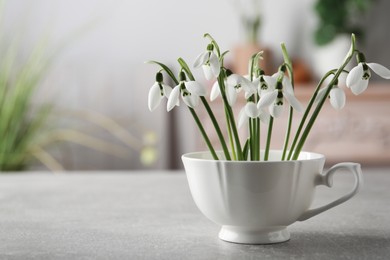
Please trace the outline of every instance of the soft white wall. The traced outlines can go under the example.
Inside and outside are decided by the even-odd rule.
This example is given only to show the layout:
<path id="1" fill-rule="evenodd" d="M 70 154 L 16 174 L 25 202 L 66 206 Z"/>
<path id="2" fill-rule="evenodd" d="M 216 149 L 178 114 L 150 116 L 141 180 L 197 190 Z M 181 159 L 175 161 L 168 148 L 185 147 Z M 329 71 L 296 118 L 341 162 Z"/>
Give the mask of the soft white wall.
<path id="1" fill-rule="evenodd" d="M 119 121 L 129 129 L 134 122 L 141 122 L 146 127 L 159 132 L 162 143 L 166 134 L 166 114 L 163 110 L 150 113 L 147 109 L 147 92 L 154 80 L 154 73 L 157 67 L 143 64 L 147 60 L 153 59 L 174 65 L 177 57 L 183 57 L 191 64 L 196 55 L 201 52 L 207 43 L 201 36 L 206 32 L 211 33 L 219 42 L 223 49 L 230 49 L 242 39 L 238 17 L 229 0 L 203 0 L 193 1 L 171 0 L 162 1 L 152 0 L 8 0 L 5 7 L 4 26 L 10 35 L 16 35 L 21 29 L 23 33 L 23 45 L 27 48 L 43 35 L 49 33 L 51 41 L 50 47 L 55 47 L 68 40 L 68 45 L 58 56 L 55 64 L 45 82 L 42 93 L 56 101 L 59 107 L 78 109 L 89 109 L 103 113 Z M 285 42 L 293 56 L 300 56 L 311 62 L 311 32 L 315 23 L 315 19 L 311 11 L 314 0 L 284 1 L 263 0 L 263 25 L 261 33 L 261 41 L 271 47 L 276 54 L 276 59 L 280 58 L 279 51 L 280 42 Z M 96 152 L 88 153 L 82 148 L 74 148 L 67 156 L 74 158 L 73 167 L 78 168 L 127 168 L 140 167 L 136 158 L 126 160 L 109 157 Z M 194 141 L 188 141 L 184 146 L 183 151 L 189 150 L 195 146 Z M 187 121 L 184 125 L 192 135 L 193 123 Z M 164 161 L 167 146 L 160 146 L 160 152 Z M 163 167 L 165 162 L 160 162 L 159 166 Z M 74 35 L 80 29 L 82 33 Z"/>

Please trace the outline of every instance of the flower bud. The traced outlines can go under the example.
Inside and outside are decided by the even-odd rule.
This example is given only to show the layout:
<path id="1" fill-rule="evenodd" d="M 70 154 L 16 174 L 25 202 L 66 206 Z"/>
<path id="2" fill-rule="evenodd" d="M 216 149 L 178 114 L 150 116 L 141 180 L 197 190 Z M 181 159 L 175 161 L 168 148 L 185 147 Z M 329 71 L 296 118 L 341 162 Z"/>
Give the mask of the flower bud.
<path id="1" fill-rule="evenodd" d="M 283 85 L 281 81 L 278 80 L 276 84 L 276 89 L 280 90 L 283 89 Z"/>
<path id="2" fill-rule="evenodd" d="M 363 63 L 361 62 L 365 63 L 366 61 L 365 55 L 363 53 L 359 52 L 356 56 L 357 62 L 359 63 Z"/>
<path id="3" fill-rule="evenodd" d="M 285 64 L 283 64 L 279 67 L 279 71 L 285 73 L 287 69 Z"/>
<path id="4" fill-rule="evenodd" d="M 234 73 L 229 69 L 226 69 L 226 77 L 228 77 Z"/>
<path id="5" fill-rule="evenodd" d="M 257 72 L 259 76 L 265 75 L 265 74 L 264 70 L 260 69 L 258 69 Z"/>
<path id="6" fill-rule="evenodd" d="M 161 72 L 157 72 L 159 73 L 156 73 L 156 82 L 161 83 L 163 82 L 163 74 Z"/>
<path id="7" fill-rule="evenodd" d="M 186 81 L 186 75 L 184 71 L 180 71 L 179 76 L 179 81 Z"/>

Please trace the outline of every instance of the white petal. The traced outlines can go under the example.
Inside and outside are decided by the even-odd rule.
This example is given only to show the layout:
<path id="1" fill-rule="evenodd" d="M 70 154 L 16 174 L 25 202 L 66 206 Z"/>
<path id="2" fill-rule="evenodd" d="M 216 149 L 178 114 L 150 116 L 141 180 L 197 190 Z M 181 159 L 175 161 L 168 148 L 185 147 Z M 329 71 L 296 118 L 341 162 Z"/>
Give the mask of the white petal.
<path id="1" fill-rule="evenodd" d="M 237 93 L 236 89 L 232 86 L 227 85 L 226 88 L 226 97 L 228 102 L 230 106 L 233 106 L 235 103 L 237 99 Z"/>
<path id="2" fill-rule="evenodd" d="M 252 93 L 252 94 L 256 93 L 256 91 L 257 87 L 247 78 L 239 75 L 236 75 L 237 76 L 232 78 L 234 78 L 234 81 L 238 82 L 234 85 L 240 84 L 240 85 L 245 92 Z"/>
<path id="3" fill-rule="evenodd" d="M 289 78 L 288 77 L 284 77 L 282 82 L 283 86 L 283 90 L 286 92 L 290 93 L 290 94 L 294 95 L 294 91 L 291 83 Z"/>
<path id="4" fill-rule="evenodd" d="M 231 86 L 235 86 L 239 84 L 240 82 L 241 84 L 241 80 L 242 76 L 235 74 L 230 75 L 227 79 L 227 84 Z"/>
<path id="5" fill-rule="evenodd" d="M 242 76 L 238 78 L 240 84 L 244 86 L 242 87 L 248 87 L 248 88 L 252 87 L 252 83 L 248 78 L 244 77 L 243 77 Z"/>
<path id="6" fill-rule="evenodd" d="M 260 81 L 260 77 L 253 79 L 252 83 L 255 87 L 259 86 Z"/>
<path id="7" fill-rule="evenodd" d="M 210 100 L 213 101 L 220 95 L 220 88 L 217 80 L 213 85 L 211 91 L 210 96 Z"/>
<path id="8" fill-rule="evenodd" d="M 270 106 L 270 114 L 275 118 L 281 117 L 279 116 L 281 115 L 283 111 L 284 105 L 278 105 L 274 104 Z"/>
<path id="9" fill-rule="evenodd" d="M 194 62 L 193 67 L 197 68 L 206 63 L 207 60 L 209 56 L 209 52 L 205 51 L 207 52 L 204 52 L 198 55 Z"/>
<path id="10" fill-rule="evenodd" d="M 175 105 L 179 105 L 180 86 L 181 85 L 177 85 L 171 92 L 171 93 L 168 99 L 167 106 L 167 111 L 169 111 L 173 109 Z"/>
<path id="11" fill-rule="evenodd" d="M 367 63 L 367 64 L 375 73 L 383 78 L 388 79 L 390 79 L 390 70 L 383 66 L 383 65 L 375 63 Z"/>
<path id="12" fill-rule="evenodd" d="M 368 86 L 368 80 L 361 80 L 359 81 L 355 84 L 351 86 L 351 90 L 355 95 L 359 95 L 360 94 L 366 90 Z"/>
<path id="13" fill-rule="evenodd" d="M 252 82 L 249 82 L 249 84 L 244 84 L 243 87 L 245 94 L 245 98 L 247 99 L 258 92 L 257 90 L 257 86 Z"/>
<path id="14" fill-rule="evenodd" d="M 191 95 L 182 96 L 184 103 L 188 106 L 192 108 L 194 108 L 198 105 L 199 101 L 199 96 L 198 96 L 195 94 L 189 94 Z"/>
<path id="15" fill-rule="evenodd" d="M 363 74 L 363 67 L 362 63 L 359 63 L 356 67 L 352 68 L 347 77 L 346 81 L 346 85 L 347 87 L 351 87 L 356 84 L 359 80 L 362 80 Z"/>
<path id="16" fill-rule="evenodd" d="M 260 120 L 260 121 L 264 123 L 264 124 L 268 124 L 269 123 L 270 115 L 268 112 L 262 111 L 261 112 L 259 116 Z"/>
<path id="17" fill-rule="evenodd" d="M 148 96 L 148 106 L 150 111 L 154 111 L 158 106 L 160 103 L 162 98 L 160 88 L 158 83 L 157 82 L 150 88 Z"/>
<path id="18" fill-rule="evenodd" d="M 275 102 L 276 98 L 277 98 L 278 92 L 279 91 L 275 90 L 271 92 L 269 92 L 267 93 L 262 96 L 259 101 L 257 105 L 257 106 L 259 109 L 267 107 L 271 105 Z"/>
<path id="19" fill-rule="evenodd" d="M 245 109 L 246 115 L 250 117 L 251 118 L 257 118 L 259 116 L 260 112 L 260 111 L 257 107 L 255 103 L 251 102 L 249 102 L 245 105 Z"/>
<path id="20" fill-rule="evenodd" d="M 249 118 L 248 117 L 246 113 L 245 112 L 245 108 L 246 107 L 242 108 L 239 114 L 238 121 L 238 127 L 240 128 L 245 124 L 247 123 Z"/>
<path id="21" fill-rule="evenodd" d="M 202 68 L 206 79 L 208 80 L 212 80 L 214 76 L 213 72 L 212 71 L 210 66 L 208 65 L 202 65 Z"/>
<path id="22" fill-rule="evenodd" d="M 299 101 L 297 100 L 295 96 L 287 91 L 283 91 L 283 94 L 286 99 L 291 106 L 292 107 L 297 111 L 300 112 L 304 109 L 303 108 Z"/>
<path id="23" fill-rule="evenodd" d="M 256 93 L 256 90 L 255 93 L 247 92 L 245 92 L 245 99 L 249 99 L 252 95 Z"/>
<path id="24" fill-rule="evenodd" d="M 257 91 L 257 86 L 250 81 L 247 81 L 242 83 L 242 86 L 245 92 L 247 97 L 249 97 L 256 93 Z"/>
<path id="25" fill-rule="evenodd" d="M 315 99 L 315 102 L 318 103 L 319 101 L 323 99 L 323 98 L 326 93 L 327 88 L 325 87 L 319 90 Z"/>
<path id="26" fill-rule="evenodd" d="M 346 100 L 346 96 L 344 92 L 341 88 L 335 87 L 337 88 L 333 88 L 330 92 L 330 102 L 332 106 L 336 109 L 341 109 L 345 106 Z"/>
<path id="27" fill-rule="evenodd" d="M 210 61 L 210 67 L 212 72 L 215 77 L 218 77 L 220 73 L 220 67 L 219 60 L 216 54 L 212 52 L 210 56 L 210 57 L 209 63 Z"/>
<path id="28" fill-rule="evenodd" d="M 263 76 L 264 79 L 268 86 L 268 90 L 274 90 L 276 86 L 277 79 L 275 77 L 267 76 Z"/>
<path id="29" fill-rule="evenodd" d="M 163 84 L 162 83 L 164 94 L 164 96 L 167 98 L 169 98 L 171 91 L 172 93 L 172 88 L 170 86 Z"/>
<path id="30" fill-rule="evenodd" d="M 207 94 L 206 91 L 205 87 L 199 83 L 195 81 L 189 81 L 184 83 L 187 89 L 190 93 L 193 93 L 199 96 L 205 96 Z"/>

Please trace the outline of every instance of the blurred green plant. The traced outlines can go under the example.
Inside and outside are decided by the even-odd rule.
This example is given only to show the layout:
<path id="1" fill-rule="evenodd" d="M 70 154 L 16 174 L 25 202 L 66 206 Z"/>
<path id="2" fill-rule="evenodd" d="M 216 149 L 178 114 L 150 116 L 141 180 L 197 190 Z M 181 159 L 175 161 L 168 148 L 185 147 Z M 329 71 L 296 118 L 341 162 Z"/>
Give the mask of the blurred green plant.
<path id="1" fill-rule="evenodd" d="M 261 5 L 260 0 L 232 0 L 236 12 L 238 12 L 242 27 L 243 27 L 245 34 L 246 41 L 249 43 L 257 43 L 259 40 L 259 36 L 261 25 Z"/>
<path id="2" fill-rule="evenodd" d="M 31 155 L 39 153 L 39 148 L 34 146 L 44 133 L 42 130 L 52 109 L 52 105 L 48 104 L 44 104 L 36 106 L 32 106 L 32 99 L 36 89 L 47 69 L 49 61 L 45 59 L 43 54 L 45 44 L 40 44 L 32 51 L 27 60 L 20 62 L 16 62 L 20 57 L 17 43 L 11 43 L 9 46 L 3 49 L 0 55 L 0 171 L 8 171 L 23 170 L 31 159 Z"/>
<path id="3" fill-rule="evenodd" d="M 347 34 L 348 36 L 352 33 L 361 37 L 363 30 L 359 23 L 363 14 L 369 9 L 373 0 L 317 0 L 315 7 L 315 12 L 319 19 L 317 28 L 314 34 L 314 40 L 317 45 L 325 45 L 329 43 L 337 36 L 341 34 Z"/>
<path id="4" fill-rule="evenodd" d="M 40 84 L 47 74 L 56 56 L 77 38 L 83 35 L 97 24 L 98 20 L 93 20 L 73 32 L 54 49 L 50 51 L 48 41 L 49 35 L 40 38 L 39 42 L 32 44 L 32 50 L 25 50 L 27 44 L 22 44 L 23 33 L 14 29 L 12 38 L 5 34 L 3 30 L 0 31 L 0 172 L 25 170 L 36 158 L 49 169 L 53 171 L 65 170 L 62 165 L 47 150 L 59 142 L 71 142 L 108 154 L 128 160 L 131 156 L 130 150 L 137 151 L 140 155 L 139 159 L 143 165 L 149 166 L 155 163 L 157 159 L 156 140 L 152 137 L 156 134 L 145 129 L 142 132 L 141 137 L 137 137 L 129 131 L 110 118 L 92 111 L 58 111 L 53 104 L 47 101 L 37 102 L 37 95 Z M 58 126 L 58 118 L 68 117 L 90 123 L 107 132 L 121 142 L 123 146 L 98 138 L 79 130 L 68 127 L 62 128 Z M 6 0 L 0 0 L 0 18 L 2 18 Z"/>
<path id="5" fill-rule="evenodd" d="M 147 130 L 143 131 L 143 137 L 139 138 L 110 118 L 92 111 L 57 111 L 54 105 L 46 101 L 39 103 L 35 101 L 39 85 L 46 75 L 55 55 L 47 55 L 47 42 L 44 38 L 31 52 L 26 59 L 22 57 L 20 44 L 14 42 L 5 47 L 0 46 L 0 172 L 25 170 L 33 160 L 37 159 L 49 169 L 53 171 L 60 171 L 64 170 L 62 165 L 46 150 L 60 142 L 68 142 L 77 144 L 108 154 L 128 160 L 131 156 L 129 148 L 139 153 L 141 163 L 146 166 L 150 166 L 157 160 L 156 141 L 153 137 L 154 133 Z M 90 123 L 107 132 L 121 142 L 123 146 L 93 136 L 77 129 L 58 127 L 56 119 L 68 117 Z"/>

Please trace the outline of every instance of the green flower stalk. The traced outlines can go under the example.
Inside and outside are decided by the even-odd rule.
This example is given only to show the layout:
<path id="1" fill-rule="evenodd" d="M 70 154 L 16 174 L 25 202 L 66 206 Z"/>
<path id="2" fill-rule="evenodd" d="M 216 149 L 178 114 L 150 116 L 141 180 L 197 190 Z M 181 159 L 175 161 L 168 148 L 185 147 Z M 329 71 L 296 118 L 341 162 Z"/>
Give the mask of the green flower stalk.
<path id="1" fill-rule="evenodd" d="M 348 73 L 347 84 L 354 94 L 359 94 L 367 88 L 371 70 L 384 78 L 390 78 L 390 70 L 377 63 L 366 63 L 365 56 L 356 48 L 355 35 L 351 35 L 351 47 L 340 67 L 329 71 L 318 83 L 305 110 L 295 95 L 293 67 L 285 45 L 281 44 L 284 61 L 280 66 L 278 72 L 273 75 L 265 75 L 263 70 L 259 66 L 258 60 L 262 58 L 262 52 L 253 54 L 249 62 L 249 68 L 248 75 L 243 76 L 234 73 L 224 66 L 224 58 L 228 51 L 221 52 L 219 45 L 211 35 L 206 33 L 204 37 L 209 40 L 205 51 L 196 57 L 194 64 L 195 69 L 202 67 L 206 79 L 214 81 L 210 93 L 210 102 L 212 102 L 221 96 L 222 106 L 225 116 L 226 130 L 222 130 L 207 100 L 207 89 L 194 76 L 188 65 L 182 58 L 177 59 L 180 66 L 179 80 L 178 80 L 167 65 L 154 61 L 149 62 L 160 66 L 161 70 L 157 72 L 156 80 L 149 92 L 149 109 L 154 110 L 166 97 L 168 111 L 179 105 L 181 99 L 189 110 L 212 156 L 215 160 L 219 159 L 210 139 L 203 126 L 202 120 L 195 111 L 201 101 L 214 127 L 224 154 L 224 160 L 244 160 L 263 161 L 279 159 L 268 157 L 271 149 L 271 140 L 278 137 L 272 135 L 275 120 L 279 120 L 286 106 L 288 110 L 288 121 L 283 143 L 281 160 L 297 160 L 317 118 L 325 103 L 326 99 L 330 98 L 330 104 L 337 109 L 342 109 L 345 104 L 345 92 L 338 86 L 340 73 Z M 293 136 L 292 126 L 294 110 L 298 112 L 305 111 Z M 176 85 L 173 89 L 163 82 L 161 71 L 165 71 Z M 349 72 L 345 68 L 355 54 L 359 64 Z M 240 138 L 238 128 L 248 126 L 248 136 Z M 263 152 L 264 158 L 260 156 L 262 142 L 260 132 L 265 131 L 266 138 Z M 232 108 L 237 105 L 241 107 L 237 121 Z M 331 76 L 330 83 L 324 87 L 324 81 Z M 241 138 L 246 141 L 242 147 Z"/>

